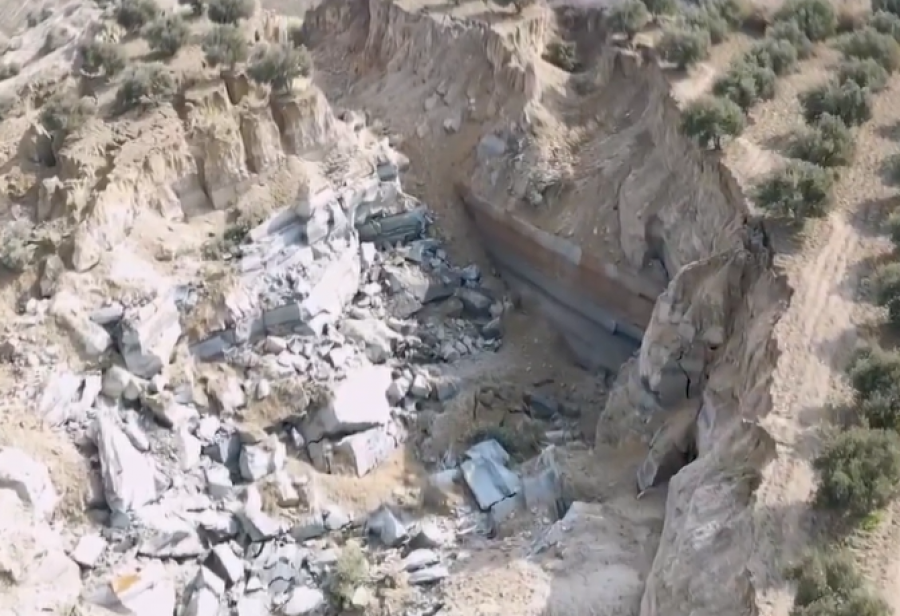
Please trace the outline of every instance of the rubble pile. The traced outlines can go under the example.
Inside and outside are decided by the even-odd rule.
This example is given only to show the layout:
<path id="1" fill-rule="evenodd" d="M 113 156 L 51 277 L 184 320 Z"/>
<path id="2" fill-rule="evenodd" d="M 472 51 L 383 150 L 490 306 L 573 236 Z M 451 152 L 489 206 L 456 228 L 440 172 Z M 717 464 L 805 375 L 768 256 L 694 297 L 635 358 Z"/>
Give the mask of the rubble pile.
<path id="1" fill-rule="evenodd" d="M 370 177 L 307 196 L 250 230 L 231 261 L 238 281 L 225 301 L 224 328 L 184 349 L 184 321 L 196 307 L 199 286 L 174 284 L 141 298 L 100 306 L 83 306 L 75 296 L 48 291 L 49 299 L 29 302 L 22 317 L 34 321 L 51 316 L 72 334 L 90 369 L 53 368 L 36 399 L 36 411 L 45 422 L 66 430 L 92 457 L 96 484 L 87 504 L 92 525 L 74 534 L 45 524 L 2 531 L 46 534 L 37 560 L 58 559 L 51 572 L 72 585 L 53 599 L 136 615 L 237 616 L 323 614 L 337 608 L 366 609 L 377 602 L 377 584 L 401 577 L 412 587 L 409 614 L 433 614 L 441 601 L 433 586 L 450 574 L 456 540 L 465 533 L 486 532 L 521 508 L 559 509 L 562 483 L 549 453 L 523 475 L 512 471 L 511 455 L 495 440 L 482 440 L 457 458 L 447 457 L 428 480 L 440 490 L 465 488 L 470 500 L 452 518 L 417 517 L 386 504 L 371 512 L 352 512 L 324 500 L 313 475 L 296 475 L 287 468 L 289 456 L 305 457 L 319 473 L 365 476 L 408 443 L 422 409 L 439 410 L 459 392 L 460 384 L 441 367 L 500 348 L 506 300 L 482 286 L 478 266 L 455 267 L 430 231 L 428 210 L 400 190 L 397 166 L 385 163 Z M 25 510 L 36 520 L 50 520 L 58 498 L 45 467 L 16 448 L 0 449 L 0 488 L 10 488 L 17 498 L 3 500 L 5 513 Z M 47 608 L 33 589 L 55 583 L 41 565 L 16 574 L 18 610 Z M 282 420 L 266 426 L 247 426 L 243 420 L 251 405 L 268 400 L 284 407 Z M 13 336 L 4 344 L 2 360 L 26 367 L 40 365 Z M 228 366 L 215 377 L 199 377 L 203 364 Z M 267 506 L 262 492 L 275 494 L 277 512 Z"/>

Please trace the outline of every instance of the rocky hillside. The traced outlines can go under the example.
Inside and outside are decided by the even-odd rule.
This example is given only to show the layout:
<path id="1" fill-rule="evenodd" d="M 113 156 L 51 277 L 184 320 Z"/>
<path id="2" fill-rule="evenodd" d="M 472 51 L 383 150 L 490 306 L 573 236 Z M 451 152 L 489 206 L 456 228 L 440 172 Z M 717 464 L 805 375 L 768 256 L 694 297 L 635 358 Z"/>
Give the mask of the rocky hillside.
<path id="1" fill-rule="evenodd" d="M 493 25 L 459 9 L 386 0 L 325 1 L 298 19 L 235 0 L 161 7 L 148 0 L 126 0 L 103 7 L 77 4 L 57 9 L 13 36 L 4 57 L 2 145 L 4 338 L 0 385 L 0 508 L 13 523 L 0 530 L 1 606 L 12 613 L 92 614 L 106 607 L 133 615 L 380 614 L 659 615 L 757 613 L 757 591 L 782 576 L 777 554 L 779 523 L 753 496 L 767 464 L 782 453 L 759 421 L 770 412 L 772 375 L 781 354 L 773 331 L 793 293 L 776 265 L 767 231 L 718 153 L 702 151 L 678 130 L 680 112 L 655 52 L 598 45 L 577 78 L 546 63 L 539 54 L 561 23 L 545 5 L 497 9 Z"/>

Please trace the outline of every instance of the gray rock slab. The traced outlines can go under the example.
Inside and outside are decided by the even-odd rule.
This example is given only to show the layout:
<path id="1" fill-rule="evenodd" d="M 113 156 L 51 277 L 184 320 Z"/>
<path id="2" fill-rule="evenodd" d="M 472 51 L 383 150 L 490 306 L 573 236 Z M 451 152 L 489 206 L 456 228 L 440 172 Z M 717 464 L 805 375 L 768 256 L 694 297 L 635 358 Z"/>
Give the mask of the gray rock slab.
<path id="1" fill-rule="evenodd" d="M 393 380 L 391 369 L 385 366 L 370 366 L 351 371 L 345 379 L 337 384 L 332 399 L 325 407 L 311 413 L 302 428 L 303 435 L 307 442 L 318 441 L 324 437 L 339 437 L 385 425 L 391 420 L 391 410 L 386 393 Z"/>

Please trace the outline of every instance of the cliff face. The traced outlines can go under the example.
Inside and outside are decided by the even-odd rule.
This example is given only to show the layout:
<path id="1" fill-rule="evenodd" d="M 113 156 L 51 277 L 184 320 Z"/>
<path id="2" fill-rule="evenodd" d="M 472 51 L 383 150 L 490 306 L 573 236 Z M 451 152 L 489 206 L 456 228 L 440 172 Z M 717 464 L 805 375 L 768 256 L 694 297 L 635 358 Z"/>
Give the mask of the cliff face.
<path id="1" fill-rule="evenodd" d="M 621 323 L 644 331 L 639 350 L 622 368 L 597 425 L 596 441 L 605 451 L 628 442 L 644 443 L 649 454 L 637 474 L 643 488 L 669 478 L 665 528 L 639 604 L 642 615 L 753 614 L 755 535 L 753 493 L 763 467 L 776 455 L 773 441 L 755 420 L 771 410 L 769 389 L 778 351 L 772 332 L 792 293 L 775 268 L 763 225 L 751 218 L 736 180 L 715 154 L 700 151 L 679 133 L 679 111 L 666 78 L 651 55 L 604 49 L 590 74 L 568 84 L 536 67 L 547 22 L 531 13 L 503 36 L 486 26 L 460 23 L 448 17 L 410 13 L 389 0 L 371 0 L 358 6 L 328 1 L 307 17 L 307 31 L 318 54 L 334 54 L 323 41 L 330 37 L 349 56 L 348 71 L 377 85 L 366 91 L 385 91 L 405 77 L 411 85 L 401 105 L 421 105 L 437 89 L 448 108 L 465 93 L 462 134 L 441 141 L 448 150 L 469 145 L 469 158 L 459 174 L 468 206 L 510 279 L 524 279 L 562 329 L 589 314 L 597 327 Z M 616 287 L 592 294 L 587 272 L 615 272 Z M 654 289 L 655 304 L 649 316 L 642 314 L 640 299 Z M 370 107 L 389 113 L 390 109 L 374 98 Z"/>

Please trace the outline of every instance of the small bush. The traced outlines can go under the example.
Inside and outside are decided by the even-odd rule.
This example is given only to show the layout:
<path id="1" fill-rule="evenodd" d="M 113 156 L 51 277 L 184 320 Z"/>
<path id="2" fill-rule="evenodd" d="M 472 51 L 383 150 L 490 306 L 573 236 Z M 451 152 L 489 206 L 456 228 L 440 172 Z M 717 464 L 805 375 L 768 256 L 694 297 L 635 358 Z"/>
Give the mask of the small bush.
<path id="1" fill-rule="evenodd" d="M 868 589 L 862 576 L 858 571 L 852 556 L 848 552 L 833 550 L 824 551 L 818 550 L 810 554 L 788 570 L 787 577 L 795 582 L 797 588 L 792 616 L 889 616 L 890 611 L 885 604 Z"/>
<path id="2" fill-rule="evenodd" d="M 766 30 L 766 36 L 771 39 L 789 42 L 793 46 L 796 51 L 797 57 L 801 59 L 809 57 L 812 53 L 813 44 L 801 28 L 796 21 L 790 20 L 777 22 Z"/>
<path id="3" fill-rule="evenodd" d="M 546 438 L 545 431 L 539 422 L 529 420 L 513 425 L 499 425 L 486 426 L 478 428 L 468 435 L 465 441 L 468 446 L 473 446 L 483 441 L 496 440 L 510 455 L 515 461 L 524 461 L 532 458 L 541 452 Z"/>
<path id="4" fill-rule="evenodd" d="M 683 132 L 692 139 L 696 140 L 701 147 L 707 148 L 712 145 L 716 150 L 721 149 L 723 140 L 729 137 L 734 137 L 740 134 L 744 128 L 744 117 L 740 108 L 733 102 L 727 99 L 715 97 L 704 97 L 693 102 L 684 110 L 681 127 Z"/>
<path id="5" fill-rule="evenodd" d="M 851 131 L 841 119 L 825 113 L 818 120 L 815 125 L 802 131 L 796 135 L 788 151 L 790 157 L 802 160 L 824 167 L 832 167 L 850 165 L 855 151 L 855 143 Z"/>
<path id="6" fill-rule="evenodd" d="M 16 76 L 20 73 L 21 67 L 17 63 L 11 62 L 9 63 L 0 64 L 0 81 L 4 81 L 11 78 Z"/>
<path id="7" fill-rule="evenodd" d="M 885 350 L 879 347 L 870 347 L 859 351 L 851 362 L 848 372 L 851 384 L 857 395 L 857 400 L 869 399 L 879 395 L 890 394 L 900 391 L 900 354 Z"/>
<path id="8" fill-rule="evenodd" d="M 151 50 L 165 57 L 173 57 L 190 38 L 190 27 L 179 15 L 171 14 L 153 20 L 142 29 L 142 36 L 146 39 Z"/>
<path id="9" fill-rule="evenodd" d="M 575 72 L 578 68 L 578 60 L 575 46 L 573 43 L 564 41 L 553 41 L 548 44 L 546 51 L 543 55 L 544 60 L 569 73 Z M 298 46 L 292 44 L 296 48 Z"/>
<path id="10" fill-rule="evenodd" d="M 665 15 L 670 15 L 676 12 L 678 8 L 677 0 L 643 0 L 644 3 L 649 13 L 654 16 Z"/>
<path id="11" fill-rule="evenodd" d="M 889 35 L 881 33 L 868 27 L 861 30 L 843 35 L 836 41 L 836 47 L 849 58 L 864 59 L 872 59 L 876 61 L 888 71 L 893 73 L 900 65 L 900 46 L 894 38 Z"/>
<path id="12" fill-rule="evenodd" d="M 82 45 L 79 50 L 83 71 L 92 74 L 102 74 L 107 77 L 111 77 L 119 73 L 125 68 L 126 62 L 124 52 L 120 46 L 110 42 L 94 40 Z"/>
<path id="13" fill-rule="evenodd" d="M 39 119 L 45 130 L 52 135 L 54 142 L 57 146 L 61 145 L 65 138 L 83 126 L 96 111 L 96 106 L 92 99 L 78 97 L 74 91 L 63 91 L 50 97 L 41 109 Z"/>
<path id="14" fill-rule="evenodd" d="M 793 69 L 798 59 L 798 52 L 791 42 L 783 39 L 773 39 L 769 38 L 757 43 L 746 53 L 746 60 L 762 67 L 771 69 L 777 75 L 783 75 Z"/>
<path id="15" fill-rule="evenodd" d="M 869 428 L 900 430 L 900 354 L 874 347 L 865 349 L 858 353 L 851 363 L 848 372 L 850 380 L 856 392 L 856 400 L 860 416 Z M 895 318 L 898 314 L 896 300 L 900 295 L 900 265 L 892 264 L 878 270 L 876 274 L 876 299 L 892 311 Z"/>
<path id="16" fill-rule="evenodd" d="M 737 104 L 742 110 L 747 111 L 757 102 L 761 100 L 768 100 L 774 97 L 775 91 L 776 75 L 771 69 L 747 62 L 739 62 L 731 67 L 728 71 L 714 82 L 712 91 L 717 96 L 723 97 Z"/>
<path id="17" fill-rule="evenodd" d="M 701 3 L 701 7 L 708 13 L 717 15 L 724 19 L 732 29 L 736 29 L 744 25 L 750 15 L 751 11 L 750 5 L 742 0 L 705 0 Z"/>
<path id="18" fill-rule="evenodd" d="M 673 63 L 682 70 L 708 57 L 708 52 L 711 41 L 708 31 L 696 29 L 667 29 L 663 34 L 658 46 L 661 56 L 666 60 Z"/>
<path id="19" fill-rule="evenodd" d="M 178 0 L 178 4 L 184 6 L 189 6 L 191 10 L 192 15 L 196 17 L 202 15 L 205 5 L 203 0 Z"/>
<path id="20" fill-rule="evenodd" d="M 837 435 L 814 461 L 813 466 L 820 474 L 820 483 L 817 494 L 817 502 L 820 506 L 838 511 L 852 518 L 862 518 L 885 506 L 897 495 L 900 484 L 900 437 L 896 432 L 864 428 L 852 428 Z"/>
<path id="21" fill-rule="evenodd" d="M 254 53 L 247 70 L 249 77 L 258 83 L 267 84 L 277 91 L 288 90 L 296 77 L 311 75 L 312 70 L 312 60 L 306 48 L 295 49 L 283 44 L 262 46 Z"/>
<path id="22" fill-rule="evenodd" d="M 777 215 L 800 220 L 823 217 L 827 214 L 831 201 L 831 190 L 833 182 L 831 174 L 821 167 L 804 161 L 791 161 L 784 167 L 767 176 L 756 188 L 754 192 L 755 201 L 760 207 L 773 212 Z"/>
<path id="23" fill-rule="evenodd" d="M 714 11 L 707 8 L 697 7 L 688 7 L 681 17 L 681 24 L 684 29 L 693 30 L 701 30 L 707 32 L 709 36 L 711 44 L 717 44 L 721 43 L 726 39 L 731 27 L 725 18 Z"/>
<path id="24" fill-rule="evenodd" d="M 116 93 L 116 105 L 120 113 L 140 107 L 152 107 L 163 103 L 173 98 L 177 91 L 177 83 L 173 73 L 160 63 L 153 63 L 133 67 L 123 79 Z"/>
<path id="25" fill-rule="evenodd" d="M 900 16 L 900 0 L 872 0 L 872 8 L 873 12 L 885 12 Z"/>
<path id="26" fill-rule="evenodd" d="M 159 16 L 161 12 L 159 7 L 154 0 L 123 0 L 116 9 L 115 16 L 117 23 L 129 32 L 136 32 Z"/>
<path id="27" fill-rule="evenodd" d="M 231 68 L 247 59 L 249 53 L 248 42 L 239 27 L 232 25 L 216 25 L 205 36 L 202 47 L 207 61 L 211 66 L 223 65 Z"/>
<path id="28" fill-rule="evenodd" d="M 838 117 L 848 126 L 859 125 L 871 119 L 871 103 L 868 90 L 862 88 L 854 81 L 847 80 L 842 84 L 830 82 L 806 92 L 799 97 L 806 121 L 811 124 L 817 122 L 822 115 L 827 114 Z"/>
<path id="29" fill-rule="evenodd" d="M 248 19 L 253 16 L 256 8 L 255 4 L 253 0 L 210 0 L 207 9 L 207 15 L 210 21 L 219 24 L 236 24 L 242 19 Z"/>
<path id="30" fill-rule="evenodd" d="M 355 542 L 348 542 L 343 548 L 336 562 L 332 579 L 329 587 L 330 593 L 340 607 L 345 608 L 350 607 L 355 591 L 367 583 L 370 575 L 368 561 L 361 547 Z"/>
<path id="31" fill-rule="evenodd" d="M 887 182 L 893 185 L 900 185 L 900 153 L 891 155 L 885 159 L 882 165 L 882 172 Z"/>
<path id="32" fill-rule="evenodd" d="M 891 214 L 886 221 L 885 226 L 886 226 L 885 230 L 888 234 L 895 246 L 895 248 L 900 248 L 900 211 L 896 211 Z"/>
<path id="33" fill-rule="evenodd" d="M 611 32 L 620 34 L 624 34 L 630 39 L 644 28 L 650 20 L 650 15 L 645 5 L 639 0 L 625 0 L 621 3 L 616 5 L 610 12 L 608 24 Z"/>
<path id="34" fill-rule="evenodd" d="M 868 26 L 881 33 L 892 37 L 896 41 L 900 41 L 900 16 L 884 11 L 877 11 L 871 15 L 868 21 Z"/>
<path id="35" fill-rule="evenodd" d="M 853 59 L 842 62 L 839 68 L 838 84 L 843 84 L 849 81 L 854 83 L 862 89 L 867 89 L 872 92 L 876 92 L 881 90 L 885 87 L 888 77 L 887 71 L 877 62 L 870 58 L 862 60 Z"/>
<path id="36" fill-rule="evenodd" d="M 826 39 L 834 34 L 837 26 L 837 16 L 833 6 L 829 0 L 788 0 L 775 15 L 775 22 L 791 21 L 795 22 L 810 41 L 814 42 Z"/>
<path id="37" fill-rule="evenodd" d="M 891 263 L 883 266 L 878 269 L 875 276 L 876 288 L 875 298 L 877 303 L 888 310 L 890 322 L 895 325 L 900 325 L 900 263 Z M 894 376 L 900 380 L 900 370 Z M 900 381 L 897 381 L 897 387 L 900 388 Z M 896 399 L 900 402 L 900 396 Z"/>

